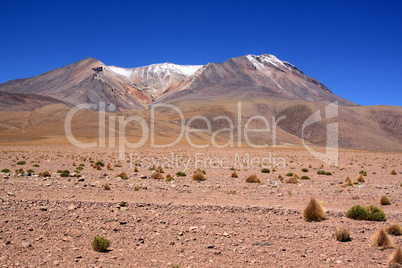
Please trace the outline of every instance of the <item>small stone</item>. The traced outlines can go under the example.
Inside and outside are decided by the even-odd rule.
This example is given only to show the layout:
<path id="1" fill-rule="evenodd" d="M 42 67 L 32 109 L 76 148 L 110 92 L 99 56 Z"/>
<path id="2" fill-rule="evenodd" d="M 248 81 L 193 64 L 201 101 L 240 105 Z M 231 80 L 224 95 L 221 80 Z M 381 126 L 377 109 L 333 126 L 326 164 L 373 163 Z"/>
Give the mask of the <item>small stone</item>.
<path id="1" fill-rule="evenodd" d="M 27 248 L 32 247 L 31 243 L 29 242 L 22 242 L 21 244 L 23 248 Z"/>
<path id="2" fill-rule="evenodd" d="M 47 211 L 48 209 L 48 207 L 46 206 L 41 206 L 38 208 L 42 211 Z"/>
<path id="3" fill-rule="evenodd" d="M 190 230 L 191 232 L 195 232 L 197 228 L 198 230 L 198 227 L 197 226 L 193 226 L 189 228 L 191 229 Z"/>
<path id="4" fill-rule="evenodd" d="M 7 195 L 11 196 L 15 196 L 15 193 L 11 192 L 7 192 Z"/>
<path id="5" fill-rule="evenodd" d="M 378 185 L 375 185 L 375 188 L 380 189 L 382 189 L 382 186 Z"/>
<path id="6" fill-rule="evenodd" d="M 73 205 L 68 206 L 68 210 L 75 210 L 76 208 L 76 206 L 72 204 Z"/>
<path id="7" fill-rule="evenodd" d="M 53 264 L 55 266 L 57 266 L 61 263 L 58 261 L 54 261 Z"/>
<path id="8" fill-rule="evenodd" d="M 211 244 L 206 247 L 210 249 L 216 248 L 215 247 L 215 245 Z"/>

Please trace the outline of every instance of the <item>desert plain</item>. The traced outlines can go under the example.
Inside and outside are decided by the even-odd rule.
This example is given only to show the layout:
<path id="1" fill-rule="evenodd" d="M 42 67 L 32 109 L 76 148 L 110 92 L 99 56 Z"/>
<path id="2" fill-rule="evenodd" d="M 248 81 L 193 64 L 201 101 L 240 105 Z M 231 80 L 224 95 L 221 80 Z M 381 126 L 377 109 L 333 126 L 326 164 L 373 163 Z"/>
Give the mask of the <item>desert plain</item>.
<path id="1" fill-rule="evenodd" d="M 260 149 L 249 148 L 197 149 L 184 145 L 161 149 L 145 146 L 139 149 L 127 149 L 123 158 L 119 158 L 119 151 L 109 148 L 82 149 L 69 145 L 20 145 L 11 143 L 0 146 L 0 169 L 10 169 L 0 174 L 0 266 L 6 267 L 257 267 L 384 267 L 393 251 L 370 245 L 370 239 L 379 229 L 402 223 L 402 159 L 400 153 L 343 149 L 339 149 L 338 166 L 323 164 L 300 146 L 288 146 Z M 357 203 L 363 206 L 376 205 L 385 211 L 387 221 L 360 221 L 347 218 L 344 214 Z M 326 219 L 319 222 L 306 222 L 301 214 L 312 196 L 321 202 L 326 212 Z M 104 253 L 93 251 L 90 244 L 96 235 L 110 239 L 110 248 Z M 335 230 L 344 226 L 350 230 L 350 241 L 340 242 L 334 238 Z M 159 164 L 163 170 L 162 176 L 172 175 L 172 181 L 151 178 Z M 192 176 L 197 168 L 205 171 L 205 181 L 193 181 Z M 285 183 L 290 172 L 299 175 L 298 183 Z M 249 183 L 244 180 L 254 173 L 261 179 L 261 183 Z M 390 205 L 381 205 L 379 201 L 384 194 L 392 200 Z M 390 236 L 395 245 L 402 245 L 402 236 Z M 343 185 L 347 175 L 352 179 L 353 185 Z M 356 178 L 365 171 L 364 182 L 357 182 Z M 71 174 L 61 177 L 63 170 L 68 170 Z M 46 171 L 50 172 L 50 177 L 39 176 Z M 264 167 L 269 169 L 269 173 L 260 172 Z M 328 175 L 316 174 L 323 169 Z M 110 190 L 104 190 L 105 183 L 109 184 Z M 237 178 L 231 176 L 234 170 L 238 174 Z M 95 165 L 100 160 L 105 166 Z M 187 176 L 176 176 L 181 171 Z M 127 178 L 118 177 L 124 172 Z M 301 180 L 302 175 L 311 178 Z M 390 175 L 393 169 L 397 175 Z"/>

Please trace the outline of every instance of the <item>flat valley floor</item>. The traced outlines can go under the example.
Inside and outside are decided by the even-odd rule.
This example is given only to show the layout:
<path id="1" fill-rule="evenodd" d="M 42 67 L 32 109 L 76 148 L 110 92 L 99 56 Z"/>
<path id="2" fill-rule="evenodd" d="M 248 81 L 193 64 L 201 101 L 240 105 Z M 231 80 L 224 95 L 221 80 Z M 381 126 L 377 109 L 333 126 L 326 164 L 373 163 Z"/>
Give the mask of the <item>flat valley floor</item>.
<path id="1" fill-rule="evenodd" d="M 340 150 L 338 166 L 323 164 L 301 148 L 235 149 L 208 149 L 198 150 L 183 146 L 166 149 L 142 148 L 138 150 L 128 150 L 120 161 L 118 151 L 106 148 L 79 149 L 72 146 L 54 145 L 23 146 L 5 145 L 0 147 L 0 169 L 11 170 L 0 174 L 0 266 L 7 267 L 247 267 L 384 267 L 393 250 L 370 247 L 370 237 L 380 229 L 389 227 L 391 223 L 402 224 L 402 154 L 351 150 Z M 346 210 L 357 204 L 379 206 L 386 212 L 387 222 L 357 221 L 345 217 Z M 302 211 L 312 197 L 317 198 L 327 210 L 327 219 L 321 222 L 307 222 L 303 220 Z M 101 254 L 92 250 L 91 243 L 96 234 L 112 240 L 109 251 Z M 339 242 L 334 239 L 335 229 L 343 226 L 350 230 L 351 242 Z M 294 184 L 284 183 L 277 177 L 281 174 L 286 179 L 289 172 L 311 178 Z M 171 174 L 174 180 L 151 179 L 153 165 L 164 168 L 164 176 Z M 199 182 L 190 179 L 197 167 L 205 171 L 207 180 Z M 248 183 L 244 180 L 253 173 L 259 176 L 261 183 Z M 383 194 L 390 197 L 391 205 L 383 206 L 378 202 Z M 396 245 L 402 246 L 402 236 L 390 236 Z M 355 182 L 353 186 L 342 186 L 347 175 Z M 366 172 L 365 182 L 356 183 L 360 171 Z M 59 171 L 68 170 L 73 177 L 61 177 Z M 98 169 L 90 165 L 99 161 L 106 164 Z M 40 177 L 37 173 L 50 172 L 50 177 Z M 239 178 L 232 178 L 232 169 L 236 169 Z M 268 166 L 270 173 L 261 173 L 263 166 Z M 183 178 L 176 175 L 179 170 L 187 174 Z M 123 172 L 127 174 L 128 180 L 117 176 Z M 320 169 L 333 175 L 316 174 Z M 110 190 L 102 189 L 106 181 L 110 186 Z M 119 206 L 122 201 L 128 202 L 125 206 Z M 75 177 L 77 168 L 81 177 Z M 16 173 L 24 168 L 25 174 Z M 133 172 L 137 162 L 138 172 Z M 390 174 L 393 169 L 398 175 Z"/>

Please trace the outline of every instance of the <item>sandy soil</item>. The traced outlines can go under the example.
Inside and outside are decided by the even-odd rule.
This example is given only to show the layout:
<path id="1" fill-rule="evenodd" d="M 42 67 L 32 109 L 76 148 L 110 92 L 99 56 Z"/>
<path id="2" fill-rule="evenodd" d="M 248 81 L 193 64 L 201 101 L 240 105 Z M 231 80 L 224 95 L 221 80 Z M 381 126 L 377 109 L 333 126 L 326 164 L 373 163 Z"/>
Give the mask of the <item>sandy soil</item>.
<path id="1" fill-rule="evenodd" d="M 370 247 L 369 240 L 376 231 L 393 223 L 402 224 L 402 154 L 346 150 L 340 152 L 338 167 L 323 165 L 304 150 L 292 148 L 276 148 L 271 150 L 243 149 L 218 150 L 214 149 L 196 150 L 186 147 L 163 150 L 145 148 L 140 151 L 127 151 L 125 161 L 118 161 L 118 151 L 107 149 L 81 150 L 71 146 L 1 146 L 0 151 L 0 169 L 8 168 L 10 173 L 0 173 L 0 265 L 7 267 L 57 267 L 171 267 L 176 265 L 186 267 L 384 267 L 392 250 Z M 368 205 L 373 204 L 382 208 L 387 216 L 387 222 L 354 221 L 345 217 L 345 212 L 355 204 Z M 319 199 L 327 211 L 327 220 L 320 222 L 305 222 L 301 213 L 311 197 Z M 170 173 L 175 179 L 170 182 L 149 178 L 154 171 L 147 170 L 153 160 L 163 160 L 164 174 Z M 110 251 L 99 254 L 90 248 L 94 235 L 101 235 L 111 240 Z M 312 180 L 301 180 L 296 184 L 281 183 L 277 176 L 289 172 L 309 176 Z M 333 237 L 335 229 L 342 226 L 350 228 L 352 241 L 339 243 Z M 347 175 L 355 180 L 361 170 L 366 171 L 365 182 L 353 186 L 339 187 Z M 79 164 L 84 164 L 80 177 L 60 177 L 58 170 L 74 171 Z M 191 181 L 191 175 L 197 167 L 205 170 L 207 179 L 202 182 Z M 48 170 L 52 176 L 45 178 L 32 174 L 15 174 L 19 168 L 34 170 L 36 174 Z M 100 161 L 113 166 L 113 170 L 95 170 L 89 161 Z M 246 183 L 245 178 L 256 173 L 263 181 L 259 184 Z M 247 154 L 255 161 L 255 166 L 239 166 Z M 385 193 L 393 202 L 388 206 L 379 205 L 379 199 Z M 270 173 L 260 173 L 264 164 L 275 161 Z M 143 160 L 138 172 L 133 172 L 135 160 Z M 230 167 L 236 166 L 239 178 L 232 178 Z M 117 177 L 123 170 L 130 177 L 127 181 Z M 402 237 L 391 236 L 395 244 L 402 245 Z M 187 177 L 176 177 L 178 171 L 186 171 Z M 320 168 L 333 175 L 317 175 Z M 110 183 L 111 191 L 102 189 L 105 182 Z M 125 208 L 118 206 L 121 201 L 128 202 Z M 389 175 L 392 169 L 397 171 L 398 175 Z M 16 165 L 20 161 L 26 161 L 25 165 Z M 264 158 L 260 167 L 257 160 Z M 301 168 L 307 168 L 309 172 L 302 172 Z"/>

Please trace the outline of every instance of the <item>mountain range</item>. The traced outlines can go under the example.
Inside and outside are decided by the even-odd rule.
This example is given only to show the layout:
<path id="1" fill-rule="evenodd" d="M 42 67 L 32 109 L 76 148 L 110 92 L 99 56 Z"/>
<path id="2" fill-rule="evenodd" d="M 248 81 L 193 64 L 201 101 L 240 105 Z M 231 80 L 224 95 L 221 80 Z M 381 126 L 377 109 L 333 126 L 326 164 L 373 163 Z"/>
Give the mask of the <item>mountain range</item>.
<path id="1" fill-rule="evenodd" d="M 148 109 L 156 104 L 173 104 L 180 108 L 186 117 L 201 115 L 212 118 L 217 115 L 225 115 L 231 118 L 236 118 L 236 103 L 240 101 L 245 109 L 242 120 L 246 121 L 251 116 L 260 114 L 275 118 L 285 114 L 287 119 L 279 123 L 278 141 L 282 143 L 300 144 L 302 122 L 317 110 L 324 109 L 325 105 L 337 101 L 339 106 L 340 146 L 350 148 L 385 150 L 402 150 L 402 114 L 401 107 L 389 106 L 361 106 L 336 95 L 321 82 L 305 74 L 297 67 L 270 54 L 257 55 L 248 55 L 229 59 L 222 63 L 209 63 L 205 65 L 178 65 L 170 63 L 154 64 L 148 66 L 133 68 L 125 68 L 106 65 L 95 58 L 88 58 L 34 77 L 9 81 L 0 85 L 0 140 L 13 140 L 13 133 L 20 131 L 28 134 L 27 128 L 45 127 L 50 122 L 43 119 L 49 116 L 28 119 L 39 113 L 57 114 L 63 123 L 63 117 L 71 107 L 83 103 L 97 103 L 101 101 L 118 108 L 114 112 L 125 114 L 140 114 L 146 117 Z M 325 145 L 325 122 L 321 121 L 309 130 L 305 138 L 313 144 Z M 52 135 L 63 135 L 62 125 L 51 133 L 41 133 L 24 137 L 30 139 L 45 139 Z M 178 120 L 166 118 L 164 122 L 166 128 L 175 131 Z M 88 129 L 83 135 L 88 137 L 97 132 L 94 125 L 93 131 Z M 20 124 L 22 114 L 28 120 L 26 124 Z M 197 135 L 197 139 L 204 140 L 209 136 Z M 161 117 L 170 113 L 160 110 Z M 58 124 L 56 120 L 52 120 L 53 124 Z M 223 124 L 218 122 L 215 128 Z M 86 111 L 91 114 L 96 111 Z"/>

